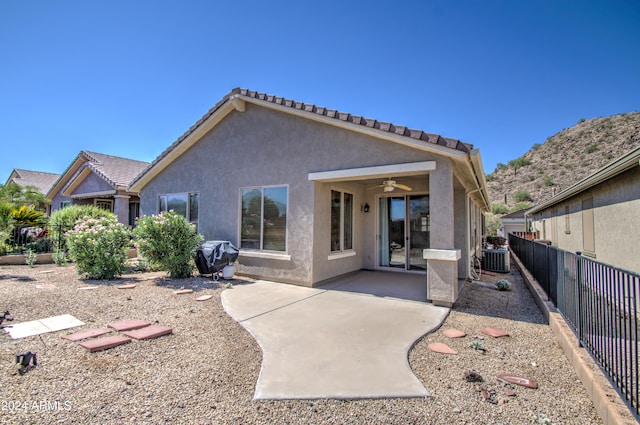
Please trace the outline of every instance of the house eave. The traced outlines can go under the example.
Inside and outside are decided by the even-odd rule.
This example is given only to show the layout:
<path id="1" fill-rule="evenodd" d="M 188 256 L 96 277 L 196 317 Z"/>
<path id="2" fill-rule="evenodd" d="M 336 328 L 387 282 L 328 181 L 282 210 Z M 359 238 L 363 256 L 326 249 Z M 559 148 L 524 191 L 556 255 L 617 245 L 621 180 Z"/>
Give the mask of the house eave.
<path id="1" fill-rule="evenodd" d="M 637 166 L 640 166 L 640 148 L 637 148 L 614 161 L 594 173 L 557 194 L 557 195 L 526 211 L 526 215 L 531 215 L 537 213 L 558 203 L 566 200 L 582 192 Z"/>
<path id="2" fill-rule="evenodd" d="M 330 182 L 345 181 L 345 180 L 354 181 L 378 178 L 388 178 L 390 175 L 395 177 L 420 175 L 436 170 L 436 161 L 424 161 L 411 163 L 394 164 L 379 166 L 354 168 L 337 170 L 314 172 L 308 173 L 308 181 Z"/>

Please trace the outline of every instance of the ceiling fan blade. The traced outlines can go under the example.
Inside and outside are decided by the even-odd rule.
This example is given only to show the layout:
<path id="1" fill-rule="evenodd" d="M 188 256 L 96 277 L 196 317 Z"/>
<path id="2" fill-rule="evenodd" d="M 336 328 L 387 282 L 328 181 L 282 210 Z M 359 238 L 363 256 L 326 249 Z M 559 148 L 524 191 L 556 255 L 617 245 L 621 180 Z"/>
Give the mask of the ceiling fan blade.
<path id="1" fill-rule="evenodd" d="M 412 191 L 412 188 L 406 185 L 402 184 L 396 184 L 395 187 L 396 187 L 403 190 L 408 191 Z"/>
<path id="2" fill-rule="evenodd" d="M 378 188 L 385 187 L 385 185 L 380 185 L 376 186 L 368 187 L 367 190 L 374 189 Z"/>

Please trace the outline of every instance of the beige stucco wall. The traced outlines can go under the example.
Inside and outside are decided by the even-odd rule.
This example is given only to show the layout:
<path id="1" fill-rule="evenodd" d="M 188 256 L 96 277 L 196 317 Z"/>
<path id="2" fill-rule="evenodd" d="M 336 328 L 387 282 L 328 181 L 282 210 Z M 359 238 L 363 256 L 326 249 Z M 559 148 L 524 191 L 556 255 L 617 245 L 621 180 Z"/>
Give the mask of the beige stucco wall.
<path id="1" fill-rule="evenodd" d="M 158 194 L 199 192 L 199 230 L 206 240 L 229 240 L 239 247 L 240 188 L 253 186 L 288 185 L 287 256 L 259 258 L 242 249 L 237 272 L 286 282 L 310 286 L 335 276 L 364 268 L 374 268 L 376 259 L 376 197 L 381 191 L 368 189 L 371 184 L 354 181 L 329 183 L 308 181 L 308 172 L 315 172 L 425 161 L 436 161 L 438 169 L 414 184 L 414 192 L 431 193 L 432 240 L 443 247 L 452 248 L 463 239 L 453 228 L 454 202 L 452 188 L 460 186 L 448 158 L 429 152 L 423 152 L 391 142 L 247 103 L 244 112 L 233 111 L 182 155 L 149 182 L 141 191 L 141 214 L 146 215 L 158 213 Z M 330 260 L 329 224 L 330 193 L 332 189 L 354 193 L 354 255 Z M 371 211 L 365 214 L 360 208 L 367 202 Z M 436 186 L 431 180 L 435 174 L 439 182 Z"/>
<path id="2" fill-rule="evenodd" d="M 594 187 L 589 190 L 540 212 L 534 216 L 534 228 L 539 231 L 542 239 L 546 228 L 546 239 L 552 240 L 552 244 L 564 250 L 574 252 L 578 251 L 585 252 L 583 240 L 583 225 L 582 200 L 592 197 L 593 201 L 595 248 L 594 258 L 598 261 L 620 268 L 640 273 L 640 187 L 640 167 L 636 167 L 628 171 Z M 569 206 L 569 229 L 566 222 L 565 206 Z"/>

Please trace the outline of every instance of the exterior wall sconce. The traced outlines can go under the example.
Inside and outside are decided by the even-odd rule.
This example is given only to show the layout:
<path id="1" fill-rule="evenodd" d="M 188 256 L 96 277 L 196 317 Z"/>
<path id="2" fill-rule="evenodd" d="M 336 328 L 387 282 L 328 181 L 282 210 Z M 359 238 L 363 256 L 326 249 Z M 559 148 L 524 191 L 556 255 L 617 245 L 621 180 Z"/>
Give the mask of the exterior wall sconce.
<path id="1" fill-rule="evenodd" d="M 369 205 L 367 204 L 369 203 L 365 203 L 364 208 L 363 206 L 363 211 L 366 213 L 368 213 L 370 209 Z"/>

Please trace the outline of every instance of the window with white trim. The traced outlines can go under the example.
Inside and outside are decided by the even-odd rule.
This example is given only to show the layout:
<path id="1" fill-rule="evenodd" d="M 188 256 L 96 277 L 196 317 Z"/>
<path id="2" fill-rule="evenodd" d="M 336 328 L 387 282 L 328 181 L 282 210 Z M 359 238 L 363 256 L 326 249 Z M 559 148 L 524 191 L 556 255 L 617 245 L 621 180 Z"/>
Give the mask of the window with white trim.
<path id="1" fill-rule="evenodd" d="M 341 252 L 353 249 L 353 195 L 350 193 L 333 190 L 331 192 L 331 252 Z"/>
<path id="2" fill-rule="evenodd" d="M 263 187 L 241 188 L 241 213 L 240 248 L 270 251 L 286 252 L 288 190 L 287 186 L 269 186 Z"/>
<path id="3" fill-rule="evenodd" d="M 186 218 L 187 221 L 197 226 L 198 222 L 198 217 L 199 195 L 197 192 L 191 192 L 187 193 L 181 193 L 175 194 L 159 195 L 158 213 L 169 211 L 172 211 Z"/>

